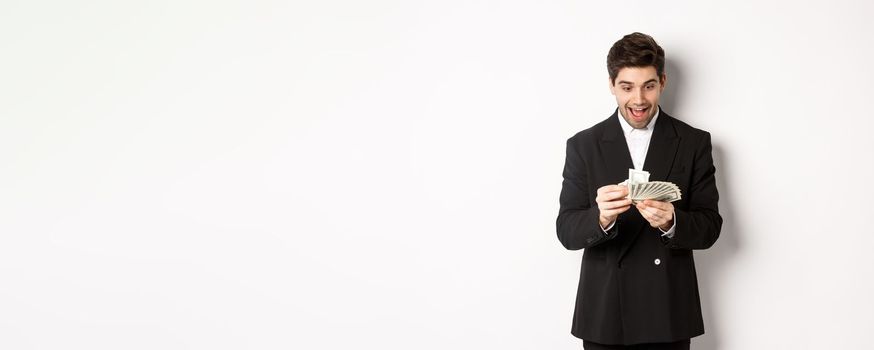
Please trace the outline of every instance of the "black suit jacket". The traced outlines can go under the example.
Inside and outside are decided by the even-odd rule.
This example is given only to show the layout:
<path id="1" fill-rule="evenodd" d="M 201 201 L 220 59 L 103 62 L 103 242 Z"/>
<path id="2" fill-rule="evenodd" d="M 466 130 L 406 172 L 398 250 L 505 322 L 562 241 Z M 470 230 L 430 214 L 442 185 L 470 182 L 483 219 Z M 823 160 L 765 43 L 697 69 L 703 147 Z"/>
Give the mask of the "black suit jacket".
<path id="1" fill-rule="evenodd" d="M 621 214 L 609 234 L 605 234 L 599 223 L 599 210 L 595 201 L 597 188 L 606 185 L 619 183 L 628 178 L 628 170 L 633 164 L 616 111 L 604 121 L 578 133 L 568 140 L 556 232 L 560 241 L 569 250 L 584 249 L 572 329 L 572 334 L 580 338 L 603 344 L 631 344 L 655 342 L 672 342 L 704 334 L 697 282 L 692 250 L 710 248 L 718 238 L 722 222 L 717 206 L 718 194 L 715 182 L 710 134 L 671 117 L 662 109 L 656 121 L 643 169 L 650 172 L 650 181 L 669 181 L 679 186 L 683 198 L 675 203 L 675 236 L 670 239 L 661 237 L 662 231 L 650 226 L 634 207 Z"/>

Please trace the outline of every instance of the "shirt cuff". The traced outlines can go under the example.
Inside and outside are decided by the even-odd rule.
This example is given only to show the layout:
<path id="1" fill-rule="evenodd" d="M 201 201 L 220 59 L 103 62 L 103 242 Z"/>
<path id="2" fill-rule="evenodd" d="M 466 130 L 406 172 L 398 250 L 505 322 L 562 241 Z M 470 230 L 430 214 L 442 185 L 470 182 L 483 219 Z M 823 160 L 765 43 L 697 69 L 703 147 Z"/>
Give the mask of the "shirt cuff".
<path id="1" fill-rule="evenodd" d="M 602 227 L 602 231 L 603 231 L 605 235 L 609 235 L 609 233 L 608 231 L 612 229 L 616 222 L 616 220 L 613 220 L 606 228 Z M 600 224 L 599 225 L 600 227 Z"/>
<path id="2" fill-rule="evenodd" d="M 659 228 L 659 230 L 664 233 L 661 236 L 669 239 L 674 237 L 675 230 L 676 226 L 676 215 L 673 215 L 673 222 L 672 226 L 666 231 Z"/>

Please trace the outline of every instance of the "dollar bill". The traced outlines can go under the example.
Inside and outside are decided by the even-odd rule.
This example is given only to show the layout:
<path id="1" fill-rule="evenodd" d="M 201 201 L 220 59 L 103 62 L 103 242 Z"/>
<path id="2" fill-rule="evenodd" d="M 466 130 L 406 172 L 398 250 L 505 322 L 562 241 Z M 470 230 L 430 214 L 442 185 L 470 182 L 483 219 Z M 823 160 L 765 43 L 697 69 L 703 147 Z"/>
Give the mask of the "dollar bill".
<path id="1" fill-rule="evenodd" d="M 649 181 L 650 172 L 633 169 L 629 169 L 629 176 L 627 180 L 622 183 L 628 187 L 629 194 L 626 198 L 631 199 L 634 204 L 644 200 L 649 199 L 660 201 L 672 202 L 682 199 L 681 192 L 677 185 L 669 182 L 659 181 Z"/>
<path id="2" fill-rule="evenodd" d="M 628 185 L 632 185 L 640 183 L 645 183 L 649 181 L 650 172 L 639 170 L 633 169 L 629 169 Z"/>

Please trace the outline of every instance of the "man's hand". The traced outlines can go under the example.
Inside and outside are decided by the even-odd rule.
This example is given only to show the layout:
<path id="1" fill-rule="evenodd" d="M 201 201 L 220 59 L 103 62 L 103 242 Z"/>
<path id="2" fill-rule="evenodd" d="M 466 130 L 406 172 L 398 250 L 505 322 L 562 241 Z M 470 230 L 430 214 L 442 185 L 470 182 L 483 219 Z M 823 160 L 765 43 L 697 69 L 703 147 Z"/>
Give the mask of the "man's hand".
<path id="1" fill-rule="evenodd" d="M 651 226 L 661 229 L 662 231 L 666 231 L 673 226 L 674 211 L 674 207 L 672 203 L 668 202 L 649 200 L 644 200 L 643 202 L 639 202 L 636 206 L 643 217 L 649 222 Z"/>
<path id="2" fill-rule="evenodd" d="M 599 219 L 601 227 L 605 228 L 612 223 L 616 219 L 618 215 L 630 209 L 632 201 L 624 198 L 628 193 L 628 188 L 624 185 L 607 185 L 598 189 L 596 200 L 600 212 Z"/>

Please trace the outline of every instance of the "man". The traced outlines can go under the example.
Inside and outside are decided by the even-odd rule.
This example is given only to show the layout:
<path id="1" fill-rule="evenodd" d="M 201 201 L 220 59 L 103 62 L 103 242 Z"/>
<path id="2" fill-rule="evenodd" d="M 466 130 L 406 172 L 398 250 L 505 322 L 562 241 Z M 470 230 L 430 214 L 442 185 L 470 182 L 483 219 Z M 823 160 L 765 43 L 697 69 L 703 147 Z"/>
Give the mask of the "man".
<path id="1" fill-rule="evenodd" d="M 671 117 L 657 104 L 668 79 L 664 71 L 664 51 L 649 35 L 634 33 L 625 36 L 610 48 L 607 61 L 610 89 L 618 104 L 617 110 L 608 118 L 568 139 L 557 225 L 558 240 L 569 250 L 584 250 L 571 334 L 582 339 L 585 349 L 690 349 L 690 338 L 704 333 L 692 250 L 710 248 L 718 238 L 722 223 L 717 206 L 718 196 L 714 175 L 710 134 Z M 648 200 L 635 204 L 625 197 L 629 194 L 625 185 L 616 185 L 626 179 L 630 168 L 649 171 L 651 181 L 669 181 L 681 189 L 682 199 L 673 203 Z"/>

